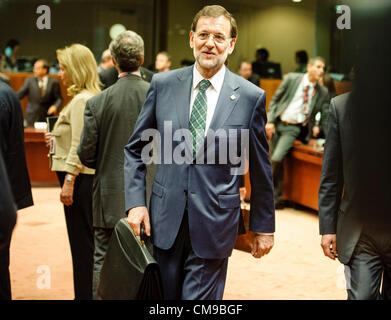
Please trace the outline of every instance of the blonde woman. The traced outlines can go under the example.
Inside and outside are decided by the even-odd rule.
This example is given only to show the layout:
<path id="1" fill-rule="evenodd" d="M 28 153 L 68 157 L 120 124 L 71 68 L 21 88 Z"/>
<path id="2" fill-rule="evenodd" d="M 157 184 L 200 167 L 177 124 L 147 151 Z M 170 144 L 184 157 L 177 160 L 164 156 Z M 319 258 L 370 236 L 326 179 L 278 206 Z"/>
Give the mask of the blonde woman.
<path id="1" fill-rule="evenodd" d="M 58 74 L 64 85 L 68 87 L 67 94 L 73 98 L 62 110 L 51 133 L 46 133 L 46 142 L 50 149 L 50 162 L 51 170 L 57 172 L 61 187 L 60 199 L 64 206 L 67 229 L 71 249 L 73 265 L 74 291 L 76 300 L 92 299 L 92 287 L 93 253 L 94 249 L 92 221 L 92 186 L 94 170 L 82 165 L 77 154 L 77 149 L 84 123 L 83 116 L 87 100 L 99 92 L 99 81 L 96 61 L 91 51 L 86 47 L 80 44 L 75 44 L 56 51 L 60 69 Z"/>

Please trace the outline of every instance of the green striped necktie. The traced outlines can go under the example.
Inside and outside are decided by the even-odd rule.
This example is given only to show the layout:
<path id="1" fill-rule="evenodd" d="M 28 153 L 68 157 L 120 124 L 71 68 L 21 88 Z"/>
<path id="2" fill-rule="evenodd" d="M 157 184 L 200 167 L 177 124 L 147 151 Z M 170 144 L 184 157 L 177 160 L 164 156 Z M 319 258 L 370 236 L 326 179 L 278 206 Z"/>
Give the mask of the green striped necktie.
<path id="1" fill-rule="evenodd" d="M 203 143 L 206 124 L 207 107 L 207 103 L 206 90 L 211 84 L 209 80 L 204 79 L 200 81 L 199 90 L 194 102 L 189 123 L 190 132 L 191 132 L 193 140 L 193 157 L 195 157 L 196 152 L 200 145 Z"/>

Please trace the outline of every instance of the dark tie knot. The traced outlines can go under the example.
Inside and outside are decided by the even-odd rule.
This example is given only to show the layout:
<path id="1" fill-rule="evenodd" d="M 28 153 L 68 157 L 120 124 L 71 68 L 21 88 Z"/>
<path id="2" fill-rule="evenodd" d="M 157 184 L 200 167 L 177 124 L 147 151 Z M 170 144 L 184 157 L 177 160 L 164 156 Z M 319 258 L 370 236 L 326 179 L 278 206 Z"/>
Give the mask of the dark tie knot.
<path id="1" fill-rule="evenodd" d="M 205 92 L 207 89 L 211 84 L 209 80 L 205 79 L 204 79 L 200 81 L 200 91 Z"/>

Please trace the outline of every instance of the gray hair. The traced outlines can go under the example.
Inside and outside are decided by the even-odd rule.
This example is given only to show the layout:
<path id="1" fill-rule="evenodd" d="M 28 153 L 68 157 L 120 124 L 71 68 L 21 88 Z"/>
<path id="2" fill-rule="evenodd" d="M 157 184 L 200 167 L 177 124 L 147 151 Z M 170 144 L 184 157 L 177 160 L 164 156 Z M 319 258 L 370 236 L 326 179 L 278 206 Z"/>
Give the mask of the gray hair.
<path id="1" fill-rule="evenodd" d="M 117 64 L 121 71 L 128 72 L 132 72 L 137 70 L 140 66 L 142 60 L 144 56 L 144 42 L 142 38 L 136 33 L 128 30 L 121 33 L 111 42 L 109 48 L 113 58 Z"/>
<path id="2" fill-rule="evenodd" d="M 308 64 L 313 65 L 318 61 L 320 61 L 324 63 L 325 64 L 326 64 L 326 60 L 323 57 L 317 56 L 313 57 L 308 61 Z"/>
<path id="3" fill-rule="evenodd" d="M 101 58 L 101 61 L 104 61 L 108 59 L 111 59 L 111 53 L 109 49 L 105 49 L 107 50 L 103 51 Z"/>

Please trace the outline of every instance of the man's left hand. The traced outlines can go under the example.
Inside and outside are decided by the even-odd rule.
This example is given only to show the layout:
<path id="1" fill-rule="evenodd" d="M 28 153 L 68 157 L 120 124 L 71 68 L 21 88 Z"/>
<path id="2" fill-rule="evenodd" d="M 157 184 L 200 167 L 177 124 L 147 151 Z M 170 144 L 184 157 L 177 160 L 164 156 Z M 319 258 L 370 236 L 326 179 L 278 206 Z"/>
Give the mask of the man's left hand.
<path id="1" fill-rule="evenodd" d="M 240 200 L 243 201 L 245 200 L 246 194 L 246 189 L 245 187 L 241 187 L 240 189 L 239 187 Z"/>
<path id="2" fill-rule="evenodd" d="M 314 126 L 312 130 L 313 137 L 317 138 L 318 137 L 320 133 L 320 129 L 319 126 Z"/>
<path id="3" fill-rule="evenodd" d="M 74 183 L 74 181 L 69 181 L 65 179 L 60 195 L 60 200 L 64 205 L 68 206 L 72 205 L 73 201 Z"/>
<path id="4" fill-rule="evenodd" d="M 50 106 L 50 107 L 47 112 L 48 115 L 52 115 L 56 113 L 57 111 L 57 107 L 54 105 Z"/>
<path id="5" fill-rule="evenodd" d="M 253 241 L 251 254 L 256 258 L 260 258 L 265 255 L 268 254 L 274 245 L 274 235 L 267 235 L 260 233 L 256 233 L 255 232 Z"/>

